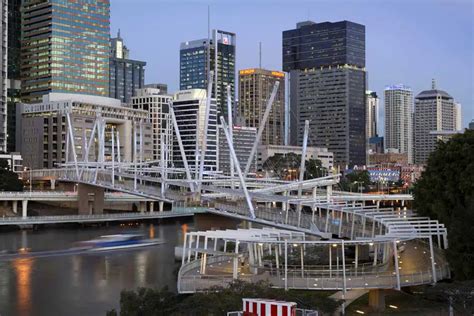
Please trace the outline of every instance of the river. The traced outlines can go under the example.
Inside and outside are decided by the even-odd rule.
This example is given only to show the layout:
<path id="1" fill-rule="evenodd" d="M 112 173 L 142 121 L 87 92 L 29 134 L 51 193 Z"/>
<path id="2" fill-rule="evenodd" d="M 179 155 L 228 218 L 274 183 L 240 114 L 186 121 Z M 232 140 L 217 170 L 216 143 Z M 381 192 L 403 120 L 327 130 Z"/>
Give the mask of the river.
<path id="1" fill-rule="evenodd" d="M 151 237 L 164 239 L 166 243 L 156 246 L 139 250 L 111 252 L 102 254 L 88 254 L 40 258 L 24 258 L 0 262 L 0 316 L 61 315 L 105 315 L 106 311 L 113 308 L 118 309 L 121 290 L 142 287 L 153 287 L 160 288 L 167 285 L 170 289 L 176 290 L 176 275 L 179 265 L 174 258 L 174 246 L 182 244 L 182 224 L 186 223 L 192 228 L 193 222 L 189 220 L 169 220 L 160 222 L 136 224 L 132 226 L 115 224 L 108 227 L 88 227 L 44 228 L 37 230 L 19 230 L 0 233 L 0 250 L 16 250 L 23 248 L 33 251 L 70 248 L 75 242 L 92 239 L 102 235 L 122 233 L 140 233 Z"/>

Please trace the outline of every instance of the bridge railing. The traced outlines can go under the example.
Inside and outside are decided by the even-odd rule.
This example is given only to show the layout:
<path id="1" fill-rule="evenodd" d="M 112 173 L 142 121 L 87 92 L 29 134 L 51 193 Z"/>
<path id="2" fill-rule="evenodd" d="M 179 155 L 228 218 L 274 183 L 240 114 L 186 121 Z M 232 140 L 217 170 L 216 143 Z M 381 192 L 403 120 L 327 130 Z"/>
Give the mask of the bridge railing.
<path id="1" fill-rule="evenodd" d="M 301 275 L 301 271 L 288 271 L 287 276 L 288 280 L 285 283 L 285 275 L 283 269 L 280 274 L 272 274 L 266 273 L 246 275 L 239 275 L 238 279 L 253 282 L 261 280 L 265 280 L 271 283 L 274 287 L 281 288 L 299 289 L 322 290 L 340 290 L 344 288 L 344 280 L 342 274 L 334 274 L 330 277 L 328 274 L 320 275 Z M 180 292 L 184 293 L 189 292 L 195 292 L 209 289 L 210 287 L 217 286 L 225 287 L 233 281 L 232 275 L 228 274 L 224 275 L 201 275 L 197 273 L 192 275 L 180 274 L 179 286 Z M 388 289 L 397 287 L 397 278 L 395 274 L 385 273 L 367 273 L 360 275 L 346 275 L 345 289 L 365 289 L 384 288 Z M 412 273 L 402 273 L 400 277 L 400 282 L 402 287 L 424 284 L 434 283 L 432 272 L 430 269 Z M 436 281 L 449 277 L 449 268 L 446 266 L 440 266 L 436 268 Z M 199 264 L 193 265 L 191 269 L 199 270 Z"/>

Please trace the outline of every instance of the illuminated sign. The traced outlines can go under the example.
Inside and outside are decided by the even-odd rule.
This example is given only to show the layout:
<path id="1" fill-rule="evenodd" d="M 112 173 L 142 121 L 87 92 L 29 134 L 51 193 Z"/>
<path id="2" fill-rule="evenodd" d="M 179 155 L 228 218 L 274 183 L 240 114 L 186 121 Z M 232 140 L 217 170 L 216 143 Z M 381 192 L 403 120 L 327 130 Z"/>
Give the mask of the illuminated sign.
<path id="1" fill-rule="evenodd" d="M 229 44 L 229 40 L 228 37 L 223 37 L 222 41 L 224 45 L 225 44 L 228 45 Z"/>
<path id="2" fill-rule="evenodd" d="M 279 77 L 284 77 L 284 73 L 282 72 L 277 71 L 273 71 L 270 73 L 274 76 Z"/>
<path id="3" fill-rule="evenodd" d="M 247 75 L 255 73 L 255 69 L 246 69 L 244 70 L 240 70 L 239 73 L 241 75 Z"/>

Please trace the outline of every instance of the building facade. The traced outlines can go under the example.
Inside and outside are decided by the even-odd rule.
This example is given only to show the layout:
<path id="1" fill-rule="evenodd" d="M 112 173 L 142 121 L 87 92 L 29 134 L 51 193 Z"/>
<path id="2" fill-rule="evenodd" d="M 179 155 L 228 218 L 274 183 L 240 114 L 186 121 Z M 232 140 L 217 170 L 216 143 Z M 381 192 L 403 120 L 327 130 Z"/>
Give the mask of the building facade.
<path id="1" fill-rule="evenodd" d="M 16 134 L 17 108 L 21 102 L 21 80 L 8 79 L 7 82 L 7 114 L 6 125 L 7 131 L 6 152 L 13 152 L 19 150 L 16 146 Z"/>
<path id="2" fill-rule="evenodd" d="M 271 111 L 264 129 L 260 143 L 264 145 L 284 145 L 285 113 L 285 74 L 282 72 L 256 68 L 252 69 L 239 70 L 239 97 L 238 110 L 239 116 L 243 119 L 245 126 L 259 128 L 269 99 L 276 81 L 280 83 Z"/>
<path id="3" fill-rule="evenodd" d="M 21 154 L 18 152 L 11 152 L 7 154 L 0 154 L 0 159 L 8 160 L 7 161 L 9 170 L 14 172 L 20 174 L 24 172 L 23 165 L 23 160 Z"/>
<path id="4" fill-rule="evenodd" d="M 72 146 L 68 134 L 67 112 L 69 113 L 75 142 L 75 148 L 78 161 L 85 160 L 85 153 L 86 141 L 90 138 L 96 118 L 100 115 L 105 121 L 105 161 L 110 161 L 112 157 L 111 138 L 113 133 L 118 136 L 119 141 L 114 143 L 120 148 L 115 151 L 114 161 L 118 161 L 118 153 L 120 152 L 120 162 L 126 162 L 152 160 L 151 125 L 148 120 L 148 115 L 146 111 L 121 106 L 120 101 L 112 98 L 74 94 L 51 93 L 43 97 L 43 102 L 34 104 L 21 104 L 21 118 L 17 132 L 17 138 L 21 138 L 21 149 L 24 165 L 32 169 L 55 168 L 58 164 L 73 161 L 72 150 L 67 147 Z M 98 154 L 98 142 L 96 138 L 89 151 L 89 161 L 94 161 Z"/>
<path id="5" fill-rule="evenodd" d="M 125 103 L 130 103 L 132 97 L 136 95 L 136 90 L 144 87 L 145 79 L 145 70 L 146 62 L 129 59 L 129 49 L 124 44 L 119 32 L 116 38 L 111 38 L 111 48 L 109 70 L 110 70 L 109 81 L 109 97 L 118 99 Z"/>
<path id="6" fill-rule="evenodd" d="M 286 155 L 292 153 L 298 155 L 302 155 L 302 147 L 298 146 L 287 146 L 267 145 L 263 145 L 258 147 L 257 153 L 258 157 L 257 162 L 257 170 L 262 171 L 263 165 L 267 159 L 273 156 L 278 155 Z M 331 170 L 334 166 L 334 154 L 326 148 L 308 147 L 307 148 L 305 160 L 316 159 L 321 160 L 322 166 L 328 170 Z"/>
<path id="7" fill-rule="evenodd" d="M 42 96 L 51 92 L 56 93 L 72 93 L 101 96 L 109 96 L 109 59 L 110 5 L 109 0 L 91 0 L 86 3 L 79 1 L 49 0 L 27 0 L 22 3 L 22 32 L 21 55 L 22 98 L 25 103 L 41 102 Z"/>
<path id="8" fill-rule="evenodd" d="M 244 171 L 252 149 L 255 139 L 256 139 L 257 129 L 253 127 L 234 126 L 232 131 L 233 133 L 233 145 L 241 170 Z M 231 158 L 229 148 L 222 125 L 218 125 L 218 170 L 227 175 L 231 173 L 231 165 L 230 160 Z M 254 162 L 248 171 L 251 173 L 255 172 L 256 165 Z M 255 156 L 255 163 L 257 159 Z M 236 171 L 234 175 L 237 175 Z"/>
<path id="9" fill-rule="evenodd" d="M 8 65 L 7 60 L 8 40 L 8 0 L 1 0 L 0 5 L 1 14 L 0 21 L 0 90 L 0 151 L 6 152 L 7 148 L 7 77 L 8 71 L 7 69 Z"/>
<path id="10" fill-rule="evenodd" d="M 377 137 L 378 135 L 377 129 L 378 127 L 379 104 L 379 99 L 376 92 L 370 91 L 366 91 L 366 102 L 367 106 L 366 113 L 366 136 L 368 140 L 373 137 Z"/>
<path id="11" fill-rule="evenodd" d="M 199 171 L 200 160 L 199 155 L 202 149 L 204 137 L 207 137 L 207 145 L 204 163 L 204 169 L 208 171 L 217 171 L 217 107 L 215 99 L 211 98 L 211 101 L 208 120 L 208 128 L 207 135 L 204 134 L 207 96 L 207 91 L 204 89 L 190 89 L 180 91 L 174 94 L 172 104 L 185 153 L 189 168 L 197 172 Z M 177 139 L 175 136 L 173 147 L 173 162 L 176 167 L 184 167 L 184 165 Z"/>
<path id="12" fill-rule="evenodd" d="M 410 87 L 399 84 L 399 85 L 386 86 L 384 93 L 385 117 L 385 135 L 384 139 L 385 143 L 385 149 L 408 155 L 408 161 L 413 164 L 413 126 L 412 122 L 413 112 L 413 93 Z"/>
<path id="13" fill-rule="evenodd" d="M 21 32 L 21 6 L 22 0 L 8 0 L 8 21 L 7 25 L 8 33 L 8 78 L 13 79 L 20 80 L 20 66 Z"/>
<path id="14" fill-rule="evenodd" d="M 305 119 L 310 121 L 309 146 L 323 147 L 334 153 L 334 164 L 343 168 L 356 165 L 366 165 L 366 97 L 365 46 L 365 26 L 348 21 L 316 23 L 309 21 L 297 23 L 297 28 L 283 32 L 283 70 L 289 72 L 290 93 L 289 138 L 289 143 L 293 145 L 301 145 L 303 140 L 304 126 Z"/>
<path id="15" fill-rule="evenodd" d="M 137 89 L 137 95 L 131 98 L 131 103 L 133 108 L 146 111 L 148 115 L 152 128 L 152 160 L 157 161 L 161 161 L 163 153 L 163 160 L 167 163 L 172 161 L 173 149 L 173 127 L 169 107 L 171 103 L 172 96 L 164 94 L 160 89 L 152 88 Z"/>
<path id="16" fill-rule="evenodd" d="M 15 145 L 16 140 L 15 136 L 16 122 L 16 106 L 20 103 L 21 93 L 20 61 L 21 47 L 21 4 L 22 0 L 8 0 L 8 21 L 7 25 L 8 33 L 8 47 L 7 52 L 8 56 L 7 87 L 6 114 L 6 152 L 13 152 L 16 150 Z"/>
<path id="17" fill-rule="evenodd" d="M 415 164 L 425 164 L 431 152 L 435 150 L 438 141 L 443 141 L 445 137 L 450 137 L 451 132 L 455 132 L 461 129 L 460 122 L 460 105 L 454 101 L 453 97 L 446 92 L 442 90 L 437 89 L 434 81 L 433 81 L 431 90 L 427 90 L 423 91 L 416 96 L 415 101 L 414 121 L 415 141 Z"/>
<path id="18" fill-rule="evenodd" d="M 210 40 L 206 39 L 195 40 L 181 43 L 180 48 L 180 90 L 193 89 L 207 89 L 209 72 L 213 70 L 214 74 L 212 92 L 212 98 L 216 99 L 219 115 L 223 115 L 227 120 L 227 86 L 231 86 L 231 99 L 234 103 L 235 96 L 236 56 L 236 34 L 220 30 L 212 30 L 212 36 Z"/>

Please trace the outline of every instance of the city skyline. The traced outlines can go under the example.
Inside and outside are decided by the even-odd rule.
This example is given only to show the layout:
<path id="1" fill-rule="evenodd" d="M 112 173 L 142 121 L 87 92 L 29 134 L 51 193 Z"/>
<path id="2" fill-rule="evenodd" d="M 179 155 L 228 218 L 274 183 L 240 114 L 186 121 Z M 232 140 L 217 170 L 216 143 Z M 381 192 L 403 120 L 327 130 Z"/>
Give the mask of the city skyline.
<path id="1" fill-rule="evenodd" d="M 361 4 L 350 1 L 339 1 L 333 4 L 326 2 L 297 2 L 296 6 L 280 2 L 261 1 L 256 4 L 245 1 L 237 3 L 233 1 L 223 4 L 215 1 L 210 3 L 211 19 L 211 28 L 225 29 L 236 33 L 239 39 L 237 54 L 237 70 L 255 67 L 259 64 L 258 44 L 262 41 L 262 67 L 281 70 L 282 31 L 294 28 L 297 23 L 308 19 L 317 22 L 347 20 L 366 25 L 367 46 L 366 53 L 369 89 L 383 95 L 384 87 L 398 82 L 411 86 L 415 94 L 429 88 L 432 77 L 436 79 L 440 88 L 450 92 L 461 105 L 463 112 L 462 126 L 466 127 L 474 116 L 472 85 L 472 4 L 467 1 L 456 1 L 453 5 L 439 1 L 429 1 L 406 2 L 391 2 L 380 4 L 368 1 Z M 187 39 L 207 36 L 207 22 L 208 2 L 188 1 L 177 3 L 140 0 L 131 8 L 125 0 L 114 0 L 111 4 L 111 33 L 115 34 L 119 27 L 129 46 L 134 52 L 133 57 L 148 62 L 146 82 L 166 82 L 172 91 L 179 90 L 179 44 Z M 139 16 L 141 21 L 147 21 L 146 29 L 132 17 Z M 148 41 L 153 33 L 161 35 L 158 41 Z M 240 17 L 244 15 L 253 22 L 242 24 Z M 177 11 L 180 15 L 180 24 L 173 23 Z M 384 111 L 382 106 L 379 117 L 382 127 Z M 438 25 L 431 22 L 442 18 L 444 23 Z M 173 32 L 168 32 L 167 25 L 175 25 Z M 379 135 L 382 130 L 379 126 Z"/>

